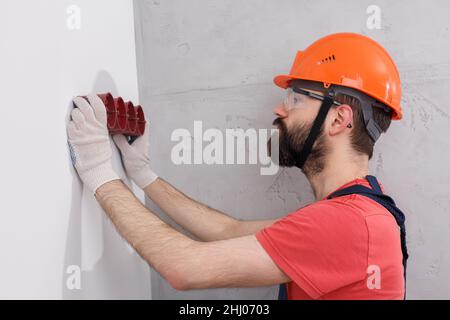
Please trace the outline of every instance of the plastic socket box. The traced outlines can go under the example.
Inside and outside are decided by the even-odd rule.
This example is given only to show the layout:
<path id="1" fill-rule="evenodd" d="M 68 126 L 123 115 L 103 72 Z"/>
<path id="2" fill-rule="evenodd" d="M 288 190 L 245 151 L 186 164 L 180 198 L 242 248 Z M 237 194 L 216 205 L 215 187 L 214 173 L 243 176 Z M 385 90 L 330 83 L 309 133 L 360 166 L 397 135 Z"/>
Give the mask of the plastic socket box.
<path id="1" fill-rule="evenodd" d="M 142 107 L 140 105 L 134 106 L 131 101 L 124 102 L 124 100 L 120 97 L 114 98 L 111 93 L 98 94 L 98 95 L 105 105 L 107 113 L 107 126 L 110 134 L 122 134 L 133 137 L 144 135 L 146 121 Z"/>

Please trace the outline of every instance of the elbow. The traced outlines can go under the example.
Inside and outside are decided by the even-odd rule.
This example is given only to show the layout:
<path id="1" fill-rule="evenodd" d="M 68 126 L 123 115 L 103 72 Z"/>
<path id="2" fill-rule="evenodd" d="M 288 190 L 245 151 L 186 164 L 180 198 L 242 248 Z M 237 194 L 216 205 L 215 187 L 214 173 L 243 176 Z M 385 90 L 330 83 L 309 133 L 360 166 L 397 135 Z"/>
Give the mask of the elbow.
<path id="1" fill-rule="evenodd" d="M 172 273 L 168 273 L 165 277 L 166 281 L 168 282 L 171 287 L 178 291 L 185 291 L 193 289 L 192 285 L 187 277 L 180 272 L 174 272 Z"/>
<path id="2" fill-rule="evenodd" d="M 188 272 L 179 272 L 179 273 L 167 277 L 166 279 L 172 288 L 178 291 L 185 291 L 197 289 L 204 289 L 217 288 L 216 284 L 213 280 L 209 278 L 207 274 L 203 273 L 196 273 L 198 272 L 188 274 Z"/>
<path id="3" fill-rule="evenodd" d="M 173 288 L 179 291 L 184 291 L 196 289 L 203 283 L 202 274 L 199 270 L 198 255 L 196 249 L 198 246 L 198 242 L 191 242 L 188 247 L 187 245 L 180 254 L 175 254 L 169 258 L 166 256 L 164 262 L 158 265 L 155 265 L 155 268 L 168 283 Z"/>
<path id="4" fill-rule="evenodd" d="M 161 275 L 168 283 L 171 287 L 178 291 L 185 291 L 193 289 L 192 276 L 189 271 L 189 270 L 186 266 L 186 261 L 178 261 L 178 263 L 174 263 L 172 260 L 172 263 L 164 266 L 160 266 L 159 271 Z"/>

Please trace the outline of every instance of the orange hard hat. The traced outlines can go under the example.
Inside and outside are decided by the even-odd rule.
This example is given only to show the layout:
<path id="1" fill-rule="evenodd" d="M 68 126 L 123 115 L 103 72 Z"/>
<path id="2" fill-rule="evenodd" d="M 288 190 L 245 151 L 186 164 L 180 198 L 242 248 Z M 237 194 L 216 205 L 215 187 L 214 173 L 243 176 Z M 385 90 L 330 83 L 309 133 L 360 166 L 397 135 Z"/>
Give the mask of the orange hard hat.
<path id="1" fill-rule="evenodd" d="M 385 49 L 375 41 L 365 36 L 353 33 L 336 33 L 322 38 L 313 43 L 305 51 L 298 51 L 289 75 L 279 75 L 274 78 L 275 84 L 282 88 L 287 88 L 290 81 L 295 79 L 322 82 L 326 89 L 332 84 L 355 89 L 377 100 L 392 109 L 392 120 L 398 120 L 402 118 L 401 97 L 401 83 L 399 74 L 395 64 Z"/>

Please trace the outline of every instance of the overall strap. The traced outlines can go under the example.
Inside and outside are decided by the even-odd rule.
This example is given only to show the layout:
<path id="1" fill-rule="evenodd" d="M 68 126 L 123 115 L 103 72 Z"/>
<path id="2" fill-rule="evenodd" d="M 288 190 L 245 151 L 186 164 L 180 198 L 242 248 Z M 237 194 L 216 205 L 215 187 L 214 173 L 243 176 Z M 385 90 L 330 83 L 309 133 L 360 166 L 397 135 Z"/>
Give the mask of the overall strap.
<path id="1" fill-rule="evenodd" d="M 368 181 L 373 191 L 378 194 L 382 195 L 383 193 L 379 184 L 376 178 L 377 177 L 375 177 L 371 175 L 367 175 L 366 178 Z"/>
<path id="2" fill-rule="evenodd" d="M 287 285 L 285 284 L 280 284 L 279 287 L 278 300 L 286 300 L 288 299 L 287 292 Z"/>

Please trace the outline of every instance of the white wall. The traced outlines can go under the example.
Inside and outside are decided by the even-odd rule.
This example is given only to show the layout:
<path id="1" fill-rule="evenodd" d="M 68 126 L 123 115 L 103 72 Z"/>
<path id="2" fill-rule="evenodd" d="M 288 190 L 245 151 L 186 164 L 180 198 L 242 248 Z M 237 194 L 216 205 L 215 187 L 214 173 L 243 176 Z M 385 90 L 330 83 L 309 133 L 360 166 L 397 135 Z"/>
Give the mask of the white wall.
<path id="1" fill-rule="evenodd" d="M 403 100 L 404 120 L 393 123 L 388 133 L 379 140 L 370 167 L 407 216 L 407 237 L 410 253 L 407 286 L 407 298 L 450 299 L 450 172 L 448 168 L 450 156 L 450 114 L 448 93 L 450 85 L 450 2 L 446 0 L 425 1 L 421 0 L 347 0 L 343 1 L 275 0 L 213 0 L 167 1 L 137 0 L 137 40 L 140 94 L 145 105 L 152 106 L 147 112 L 155 124 L 151 132 L 151 158 L 158 173 L 190 196 L 236 217 L 247 219 L 278 217 L 313 200 L 311 190 L 303 175 L 296 169 L 283 170 L 276 176 L 260 176 L 257 166 L 186 165 L 176 166 L 170 161 L 170 152 L 175 143 L 170 140 L 171 132 L 178 127 L 192 130 L 194 120 L 203 120 L 203 128 L 270 128 L 273 120 L 272 108 L 282 100 L 283 92 L 272 83 L 273 75 L 288 72 L 297 49 L 303 49 L 313 41 L 327 34 L 346 31 L 365 34 L 380 42 L 391 54 L 398 65 L 403 83 L 404 93 Z M 199 290 L 192 292 L 176 292 L 154 272 L 152 290 L 155 298 L 276 298 L 277 288 Z M 366 23 L 369 17 L 366 11 L 371 4 L 381 8 L 381 29 L 368 29 Z"/>
<path id="2" fill-rule="evenodd" d="M 110 91 L 138 103 L 133 11 L 132 2 L 123 0 L 70 1 L 56 0 L 1 0 L 0 41 L 1 138 L 0 175 L 1 179 L 0 234 L 0 298 L 151 298 L 149 269 L 136 253 L 121 239 L 90 193 L 84 190 L 70 162 L 66 141 L 65 125 L 73 96 L 94 92 Z M 67 268 L 71 265 L 81 266 L 81 290 L 69 290 L 66 283 L 68 277 Z M 76 5 L 80 10 L 80 29 L 72 29 L 77 17 L 71 5 Z M 124 176 L 116 149 L 114 154 L 115 168 Z"/>

